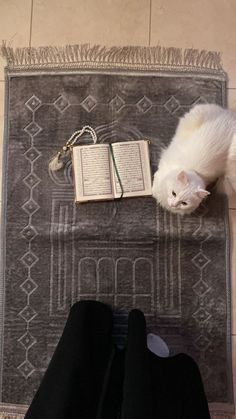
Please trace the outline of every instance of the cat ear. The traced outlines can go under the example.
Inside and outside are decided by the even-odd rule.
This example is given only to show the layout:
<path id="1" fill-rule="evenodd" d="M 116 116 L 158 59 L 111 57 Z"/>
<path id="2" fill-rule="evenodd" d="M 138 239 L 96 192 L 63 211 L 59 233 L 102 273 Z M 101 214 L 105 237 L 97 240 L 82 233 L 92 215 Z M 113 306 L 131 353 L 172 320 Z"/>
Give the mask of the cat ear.
<path id="1" fill-rule="evenodd" d="M 187 185 L 188 183 L 188 179 L 187 175 L 185 171 L 181 171 L 177 176 L 177 180 L 179 180 L 183 185 Z"/>
<path id="2" fill-rule="evenodd" d="M 206 190 L 199 188 L 196 193 L 199 198 L 203 198 L 211 194 L 210 193 L 210 192 Z"/>

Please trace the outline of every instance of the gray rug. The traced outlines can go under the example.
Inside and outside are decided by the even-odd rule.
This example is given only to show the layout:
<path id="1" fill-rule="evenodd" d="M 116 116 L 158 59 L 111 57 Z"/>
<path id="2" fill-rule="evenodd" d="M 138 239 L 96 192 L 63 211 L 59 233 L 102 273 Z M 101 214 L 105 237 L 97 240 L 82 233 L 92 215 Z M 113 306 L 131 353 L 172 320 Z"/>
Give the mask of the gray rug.
<path id="1" fill-rule="evenodd" d="M 218 54 L 168 49 L 139 49 L 93 50 L 68 47 L 64 49 L 18 50 L 2 49 L 8 60 L 4 168 L 4 192 L 2 224 L 1 327 L 1 411 L 19 418 L 33 397 L 56 346 L 72 303 L 81 299 L 96 299 L 109 304 L 114 308 L 114 337 L 119 345 L 124 344 L 127 327 L 127 312 L 133 308 L 140 308 L 145 314 L 149 331 L 159 333 L 169 345 L 172 354 L 183 351 L 191 355 L 198 362 L 211 408 L 215 415 L 233 410 L 231 355 L 229 249 L 228 212 L 226 198 L 213 193 L 206 203 L 193 215 L 182 218 L 163 212 L 152 198 L 125 199 L 119 202 L 104 202 L 75 205 L 71 166 L 69 162 L 63 171 L 51 173 L 48 169 L 48 160 L 64 143 L 74 131 L 87 124 L 95 128 L 99 142 L 121 141 L 149 138 L 151 142 L 151 157 L 152 173 L 156 170 L 161 146 L 168 144 L 174 133 L 179 118 L 196 103 L 211 103 L 226 104 L 225 89 L 226 77 L 220 66 Z"/>

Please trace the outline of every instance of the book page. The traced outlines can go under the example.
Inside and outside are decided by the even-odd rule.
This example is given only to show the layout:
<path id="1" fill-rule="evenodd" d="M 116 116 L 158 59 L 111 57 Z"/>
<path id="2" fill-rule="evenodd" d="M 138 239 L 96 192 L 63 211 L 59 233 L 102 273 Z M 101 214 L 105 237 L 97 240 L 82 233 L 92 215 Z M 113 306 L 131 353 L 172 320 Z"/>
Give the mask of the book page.
<path id="1" fill-rule="evenodd" d="M 114 143 L 112 146 L 113 148 L 113 152 L 117 168 L 124 191 L 124 197 L 140 196 L 152 194 L 151 185 L 151 175 L 149 154 L 148 145 L 148 141 L 144 140 L 134 141 Z M 115 196 L 117 199 L 121 194 L 121 189 L 113 163 L 113 173 Z"/>
<path id="2" fill-rule="evenodd" d="M 108 144 L 98 144 L 100 145 L 77 146 L 73 148 L 73 162 L 75 186 L 76 200 L 77 202 L 95 200 L 114 199 L 112 178 L 111 169 L 111 164 L 109 146 Z"/>

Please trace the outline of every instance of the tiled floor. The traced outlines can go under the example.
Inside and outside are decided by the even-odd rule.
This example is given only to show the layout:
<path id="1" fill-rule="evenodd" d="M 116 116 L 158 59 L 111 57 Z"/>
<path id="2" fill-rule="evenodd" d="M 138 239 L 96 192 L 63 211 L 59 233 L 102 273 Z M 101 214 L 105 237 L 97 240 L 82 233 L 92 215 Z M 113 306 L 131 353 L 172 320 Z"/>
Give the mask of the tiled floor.
<path id="1" fill-rule="evenodd" d="M 165 46 L 190 47 L 201 49 L 209 49 L 222 51 L 223 65 L 229 76 L 228 93 L 228 106 L 236 111 L 236 28 L 235 24 L 236 0 L 101 0 L 67 0 L 63 2 L 56 0 L 0 0 L 0 39 L 5 40 L 14 46 L 26 46 L 59 45 L 81 43 L 87 43 L 113 45 L 154 45 L 159 44 Z M 233 244 L 232 249 L 233 328 L 233 334 L 235 389 L 236 386 L 236 261 L 236 196 L 231 199 L 230 206 L 230 214 Z M 3 106 L 4 82 L 3 61 L 0 57 L 0 140 L 2 140 L 3 120 Z"/>

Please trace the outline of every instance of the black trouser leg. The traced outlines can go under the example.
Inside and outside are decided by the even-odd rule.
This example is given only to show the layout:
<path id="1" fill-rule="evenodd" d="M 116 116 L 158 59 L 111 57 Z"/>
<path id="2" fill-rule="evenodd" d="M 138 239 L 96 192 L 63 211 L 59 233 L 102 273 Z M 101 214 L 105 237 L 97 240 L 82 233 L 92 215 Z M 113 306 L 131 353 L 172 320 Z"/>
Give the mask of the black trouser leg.
<path id="1" fill-rule="evenodd" d="M 162 419 L 210 419 L 207 400 L 204 392 L 204 388 L 199 370 L 193 359 L 187 355 L 181 354 L 167 358 L 160 358 L 149 351 L 149 356 L 151 367 L 151 378 L 152 402 L 154 417 Z"/>
<path id="2" fill-rule="evenodd" d="M 125 358 L 125 369 L 123 393 L 122 415 L 122 419 L 152 419 L 151 404 L 150 370 L 147 346 L 146 329 L 146 324 L 144 316 L 142 312 L 138 310 L 132 310 L 129 315 L 128 326 L 128 336 L 126 353 Z"/>
<path id="3" fill-rule="evenodd" d="M 125 361 L 122 413 L 122 419 L 210 419 L 207 401 L 199 369 L 193 359 L 187 355 L 181 354 L 167 358 L 162 358 L 155 355 L 147 349 L 146 340 L 146 327 L 144 315 L 138 310 L 133 310 L 129 316 L 128 340 Z"/>
<path id="4" fill-rule="evenodd" d="M 39 388 L 24 419 L 95 419 L 97 414 L 103 384 L 112 351 L 111 331 L 112 325 L 112 312 L 108 307 L 101 303 L 94 301 L 82 301 L 77 303 L 71 308 L 70 313 L 61 338 Z"/>

